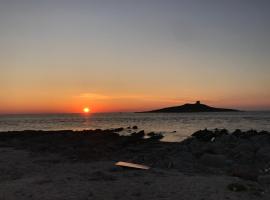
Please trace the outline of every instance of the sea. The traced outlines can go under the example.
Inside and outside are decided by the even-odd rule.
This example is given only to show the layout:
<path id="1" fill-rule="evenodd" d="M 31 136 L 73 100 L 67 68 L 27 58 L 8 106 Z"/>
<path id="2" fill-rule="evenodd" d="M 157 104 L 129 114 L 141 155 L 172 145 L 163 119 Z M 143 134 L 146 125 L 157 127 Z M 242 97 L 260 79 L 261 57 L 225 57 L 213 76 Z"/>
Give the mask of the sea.
<path id="1" fill-rule="evenodd" d="M 75 130 L 98 129 L 109 129 L 122 127 L 126 129 L 119 134 L 127 135 L 134 131 L 126 128 L 128 127 L 138 126 L 138 130 L 145 130 L 146 133 L 151 132 L 162 133 L 164 136 L 163 141 L 173 142 L 174 141 L 181 141 L 196 131 L 207 128 L 211 130 L 216 128 L 221 129 L 225 128 L 232 132 L 236 129 L 247 130 L 254 129 L 258 131 L 270 131 L 270 111 L 254 111 L 250 112 L 233 112 L 199 113 L 102 113 L 80 114 L 18 114 L 0 115 L 0 132 L 7 131 L 38 130 Z"/>

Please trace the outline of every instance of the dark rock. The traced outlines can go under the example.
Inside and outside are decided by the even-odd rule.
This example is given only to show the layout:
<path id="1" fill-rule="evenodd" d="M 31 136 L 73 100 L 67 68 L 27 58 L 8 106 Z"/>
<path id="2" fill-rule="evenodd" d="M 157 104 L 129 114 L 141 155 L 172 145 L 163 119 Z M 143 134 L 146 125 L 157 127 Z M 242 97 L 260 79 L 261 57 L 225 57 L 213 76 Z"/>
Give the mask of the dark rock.
<path id="1" fill-rule="evenodd" d="M 258 132 L 255 130 L 249 130 L 245 132 L 238 129 L 237 129 L 231 134 L 239 138 L 242 138 L 249 139 L 253 137 L 258 135 Z"/>
<path id="2" fill-rule="evenodd" d="M 124 130 L 124 128 L 120 127 L 122 128 L 117 128 L 111 130 L 115 132 L 120 132 Z"/>
<path id="3" fill-rule="evenodd" d="M 138 127 L 137 126 L 133 126 L 132 129 L 138 129 Z"/>
<path id="4" fill-rule="evenodd" d="M 258 180 L 259 172 L 258 170 L 253 167 L 249 166 L 237 166 L 233 167 L 233 168 L 231 172 L 231 175 L 237 177 L 247 180 L 256 181 Z"/>
<path id="5" fill-rule="evenodd" d="M 270 175 L 260 175 L 258 178 L 258 182 L 261 184 L 270 184 Z"/>
<path id="6" fill-rule="evenodd" d="M 254 183 L 249 183 L 248 185 L 248 189 L 251 194 L 257 196 L 261 197 L 265 192 L 263 188 L 257 183 L 253 182 Z"/>
<path id="7" fill-rule="evenodd" d="M 230 134 L 229 133 L 227 129 L 215 129 L 214 134 L 215 132 L 216 137 L 218 136 L 222 136 Z"/>
<path id="8" fill-rule="evenodd" d="M 202 155 L 200 159 L 200 163 L 207 166 L 218 168 L 223 168 L 227 167 L 229 163 L 224 155 L 205 154 L 203 155 Z"/>
<path id="9" fill-rule="evenodd" d="M 234 149 L 235 153 L 239 152 L 248 153 L 253 153 L 255 152 L 255 148 L 252 143 L 248 142 L 244 142 L 246 143 L 242 143 L 235 147 Z"/>
<path id="10" fill-rule="evenodd" d="M 79 162 L 83 161 L 90 162 L 101 160 L 127 160 L 137 163 L 144 163 L 150 166 L 164 168 L 168 167 L 190 173 L 203 173 L 207 172 L 216 173 L 225 173 L 245 179 L 250 180 L 258 180 L 259 173 L 269 173 L 270 161 L 270 134 L 267 132 L 244 131 L 236 130 L 233 134 L 229 134 L 227 130 L 202 130 L 195 133 L 190 137 L 181 142 L 166 143 L 157 141 L 162 137 L 154 133 L 149 133 L 150 139 L 144 139 L 145 134 L 144 131 L 139 131 L 128 136 L 121 136 L 112 129 L 106 130 L 96 130 L 70 131 L 42 131 L 4 132 L 0 133 L 0 142 L 7 147 L 13 147 L 28 150 L 35 153 L 55 153 L 60 155 L 65 160 L 69 160 L 72 162 Z M 95 174 L 90 179 L 102 179 L 103 174 Z M 105 174 L 104 179 L 110 179 L 109 174 Z M 131 133 L 136 130 L 130 129 Z M 246 132 L 248 136 L 245 136 Z"/>
<path id="11" fill-rule="evenodd" d="M 144 130 L 138 132 L 137 133 L 135 132 L 131 134 L 131 137 L 142 138 L 146 135 L 145 134 Z"/>
<path id="12" fill-rule="evenodd" d="M 203 147 L 204 149 L 204 143 L 199 140 L 195 139 L 195 140 L 193 139 L 192 141 L 191 139 L 187 145 L 188 147 L 188 151 L 190 151 L 194 156 L 199 158 L 200 157 L 204 154 Z"/>
<path id="13" fill-rule="evenodd" d="M 258 149 L 265 146 L 270 146 L 270 135 L 268 134 L 261 134 L 261 132 L 256 136 L 251 138 L 251 142 L 252 141 L 255 148 Z"/>
<path id="14" fill-rule="evenodd" d="M 234 192 L 238 192 L 247 191 L 248 189 L 245 185 L 238 183 L 232 183 L 228 185 L 227 188 L 229 190 Z"/>
<path id="15" fill-rule="evenodd" d="M 88 179 L 88 180 L 95 181 L 101 181 L 99 180 L 106 181 L 114 181 L 118 179 L 114 176 L 110 174 L 105 173 L 101 171 L 95 171 L 97 172 L 93 172 L 89 178 Z"/>
<path id="16" fill-rule="evenodd" d="M 232 134 L 233 136 L 240 137 L 244 134 L 242 132 L 240 129 L 236 129 Z"/>
<path id="17" fill-rule="evenodd" d="M 137 133 L 135 132 L 131 134 L 131 136 L 142 137 L 144 137 L 145 133 L 144 134 L 144 130 L 138 132 Z"/>
<path id="18" fill-rule="evenodd" d="M 107 171 L 112 172 L 119 172 L 123 171 L 123 169 L 119 167 L 115 166 L 112 167 Z"/>
<path id="19" fill-rule="evenodd" d="M 216 129 L 214 130 L 216 131 L 211 131 L 207 129 L 203 129 L 205 130 L 200 130 L 192 134 L 192 137 L 194 137 L 198 139 L 199 140 L 206 142 L 212 141 L 212 142 L 216 139 L 214 138 L 225 136 L 223 135 L 228 135 L 228 131 L 225 129 L 220 129 L 222 130 Z"/>
<path id="20" fill-rule="evenodd" d="M 199 140 L 206 142 L 210 141 L 215 135 L 214 134 L 212 131 L 206 129 L 204 130 L 200 130 L 192 134 L 192 137 L 194 137 Z"/>
<path id="21" fill-rule="evenodd" d="M 258 135 L 258 132 L 255 130 L 251 129 L 251 130 L 246 131 L 245 136 L 248 138 L 250 138 Z"/>
<path id="22" fill-rule="evenodd" d="M 237 138 L 231 134 L 227 134 L 229 135 L 224 135 L 221 137 L 216 138 L 215 142 L 218 142 L 223 145 L 228 145 L 237 144 L 238 142 L 238 138 Z"/>
<path id="23" fill-rule="evenodd" d="M 214 143 L 206 143 L 208 144 L 204 145 L 202 149 L 203 153 L 216 154 L 222 154 L 223 152 L 222 153 L 223 148 L 220 144 Z"/>
<path id="24" fill-rule="evenodd" d="M 238 162 L 242 164 L 252 164 L 254 162 L 255 158 L 255 148 L 253 144 L 249 142 L 245 142 L 241 143 L 231 150 L 230 156 Z"/>
<path id="25" fill-rule="evenodd" d="M 263 147 L 259 149 L 256 154 L 256 158 L 259 160 L 261 160 L 265 162 L 268 161 L 270 161 L 270 147 Z"/>
<path id="26" fill-rule="evenodd" d="M 155 140 L 159 140 L 163 138 L 164 136 L 162 134 L 158 133 L 151 132 L 151 133 L 146 134 L 151 137 L 148 139 Z"/>

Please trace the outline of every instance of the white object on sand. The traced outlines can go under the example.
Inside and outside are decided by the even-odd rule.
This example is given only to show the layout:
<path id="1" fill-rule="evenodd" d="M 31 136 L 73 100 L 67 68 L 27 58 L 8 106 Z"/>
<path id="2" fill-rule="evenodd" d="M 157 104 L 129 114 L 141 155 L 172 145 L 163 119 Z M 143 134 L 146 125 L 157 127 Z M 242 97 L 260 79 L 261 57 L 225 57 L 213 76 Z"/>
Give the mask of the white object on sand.
<path id="1" fill-rule="evenodd" d="M 131 163 L 125 162 L 119 161 L 121 162 L 118 162 L 114 165 L 118 166 L 131 168 L 140 169 L 146 170 L 150 169 L 150 167 L 143 165 Z"/>

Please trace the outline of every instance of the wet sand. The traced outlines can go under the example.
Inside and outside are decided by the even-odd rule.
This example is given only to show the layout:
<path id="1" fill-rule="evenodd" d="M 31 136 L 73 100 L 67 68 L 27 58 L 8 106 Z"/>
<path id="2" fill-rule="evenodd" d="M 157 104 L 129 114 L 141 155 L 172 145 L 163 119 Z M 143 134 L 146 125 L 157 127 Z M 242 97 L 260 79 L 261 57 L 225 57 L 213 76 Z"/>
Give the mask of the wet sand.
<path id="1" fill-rule="evenodd" d="M 194 133 L 192 137 L 177 143 L 159 142 L 160 136 L 153 134 L 151 138 L 143 139 L 145 133 L 138 131 L 130 136 L 121 136 L 117 134 L 121 129 L 114 130 L 62 131 L 36 131 L 4 132 L 0 133 L 0 199 L 6 200 L 21 199 L 57 199 L 61 200 L 78 199 L 180 199 L 216 199 L 270 199 L 270 134 L 266 132 L 259 132 L 253 131 L 245 132 L 237 131 L 230 133 L 224 130 L 209 131 L 205 130 Z M 151 170 L 132 170 L 115 166 L 117 161 L 133 162 L 150 166 Z"/>

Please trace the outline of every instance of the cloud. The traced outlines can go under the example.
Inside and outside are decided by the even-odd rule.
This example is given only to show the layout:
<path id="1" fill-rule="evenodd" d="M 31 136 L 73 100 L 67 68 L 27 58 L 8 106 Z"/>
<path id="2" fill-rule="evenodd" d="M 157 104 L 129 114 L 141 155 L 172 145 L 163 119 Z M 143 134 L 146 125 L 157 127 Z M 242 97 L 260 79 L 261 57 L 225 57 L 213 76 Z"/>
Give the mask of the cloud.
<path id="1" fill-rule="evenodd" d="M 79 98 L 93 100 L 131 100 L 144 101 L 163 102 L 179 104 L 180 103 L 181 103 L 191 102 L 195 100 L 192 100 L 190 102 L 190 98 L 187 102 L 187 98 L 170 98 L 162 96 L 150 95 L 139 94 L 127 95 L 107 95 L 98 93 L 86 92 L 84 93 L 82 93 L 74 97 Z"/>

